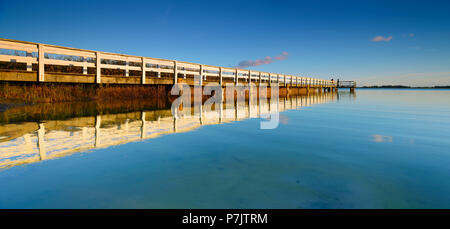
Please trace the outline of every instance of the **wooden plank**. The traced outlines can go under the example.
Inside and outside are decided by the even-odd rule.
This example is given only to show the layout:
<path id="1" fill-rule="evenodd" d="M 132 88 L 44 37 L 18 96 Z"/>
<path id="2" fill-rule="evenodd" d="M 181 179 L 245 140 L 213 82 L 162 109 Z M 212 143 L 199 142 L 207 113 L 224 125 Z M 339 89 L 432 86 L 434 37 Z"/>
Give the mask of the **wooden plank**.
<path id="1" fill-rule="evenodd" d="M 145 68 L 146 71 L 155 72 L 171 73 L 175 72 L 174 71 L 173 69 L 169 69 L 155 68 L 147 68 L 149 67 Z"/>
<path id="2" fill-rule="evenodd" d="M 83 67 L 85 66 L 90 67 L 94 67 L 97 66 L 93 63 L 82 62 L 70 61 L 61 60 L 53 59 L 45 59 L 45 64 L 59 65 L 66 66 L 73 66 Z"/>
<path id="3" fill-rule="evenodd" d="M 0 61 L 9 62 L 27 63 L 38 63 L 37 58 L 33 57 L 18 56 L 6 55 L 0 55 Z"/>
<path id="4" fill-rule="evenodd" d="M 149 58 L 145 58 L 146 63 L 151 64 L 162 65 L 169 66 L 173 67 L 174 66 L 173 61 L 167 60 L 157 60 Z"/>
<path id="5" fill-rule="evenodd" d="M 45 78 L 44 75 L 45 67 L 44 69 L 45 58 L 44 54 L 45 50 L 44 49 L 44 45 L 40 44 L 38 46 L 38 80 L 39 82 L 43 82 Z"/>
<path id="6" fill-rule="evenodd" d="M 220 67 L 216 67 L 206 66 L 204 64 L 203 69 L 203 70 L 214 71 L 219 71 L 220 69 Z M 232 72 L 235 70 L 230 70 L 230 72 Z"/>
<path id="7" fill-rule="evenodd" d="M 190 71 L 182 70 L 178 70 L 178 73 L 181 74 L 195 75 L 199 75 L 201 73 L 198 71 Z M 173 73 L 173 70 L 172 71 Z"/>
<path id="8" fill-rule="evenodd" d="M 100 52 L 96 52 L 96 77 L 95 82 L 98 84 L 102 83 L 101 82 L 101 56 Z"/>
<path id="9" fill-rule="evenodd" d="M 67 49 L 52 47 L 46 47 L 45 52 L 46 53 L 56 54 L 73 56 L 88 57 L 94 58 L 96 57 L 95 52 L 88 52 L 75 50 Z"/>
<path id="10" fill-rule="evenodd" d="M 141 84 L 145 84 L 146 76 L 145 66 L 146 64 L 145 59 L 143 56 L 141 60 L 142 61 L 141 72 Z"/>
<path id="11" fill-rule="evenodd" d="M 217 73 L 212 73 L 204 72 L 203 75 L 210 76 L 218 77 L 221 75 Z"/>
<path id="12" fill-rule="evenodd" d="M 0 49 L 4 49 L 17 50 L 29 52 L 37 52 L 38 50 L 38 49 L 37 45 L 31 44 L 25 44 L 16 42 L 0 40 Z"/>
<path id="13" fill-rule="evenodd" d="M 119 65 L 105 64 L 101 64 L 101 68 L 115 69 L 128 70 L 135 70 L 140 71 L 141 69 L 141 67 L 133 66 Z"/>
<path id="14" fill-rule="evenodd" d="M 189 64 L 180 62 L 178 62 L 178 67 L 193 69 L 196 71 L 200 71 L 200 65 L 193 64 Z"/>
<path id="15" fill-rule="evenodd" d="M 102 59 L 117 60 L 131 62 L 141 63 L 141 61 L 140 57 L 125 56 L 119 55 L 109 54 L 101 53 L 101 57 Z"/>

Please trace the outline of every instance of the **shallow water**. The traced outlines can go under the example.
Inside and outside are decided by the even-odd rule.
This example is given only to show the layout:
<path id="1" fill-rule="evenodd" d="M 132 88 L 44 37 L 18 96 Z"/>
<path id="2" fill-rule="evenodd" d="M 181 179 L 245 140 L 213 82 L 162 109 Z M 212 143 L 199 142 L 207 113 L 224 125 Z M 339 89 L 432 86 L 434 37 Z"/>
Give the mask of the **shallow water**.
<path id="1" fill-rule="evenodd" d="M 269 106 L 248 106 L 224 112 L 231 115 L 220 120 L 214 115 L 200 120 L 196 118 L 174 121 L 168 110 L 151 110 L 93 116 L 75 117 L 63 120 L 46 120 L 38 122 L 5 123 L 0 126 L 0 208 L 450 208 L 450 94 L 450 90 L 360 89 L 354 95 L 347 93 L 293 97 L 277 101 L 281 111 L 279 127 L 272 130 L 261 130 L 258 112 L 262 112 Z"/>

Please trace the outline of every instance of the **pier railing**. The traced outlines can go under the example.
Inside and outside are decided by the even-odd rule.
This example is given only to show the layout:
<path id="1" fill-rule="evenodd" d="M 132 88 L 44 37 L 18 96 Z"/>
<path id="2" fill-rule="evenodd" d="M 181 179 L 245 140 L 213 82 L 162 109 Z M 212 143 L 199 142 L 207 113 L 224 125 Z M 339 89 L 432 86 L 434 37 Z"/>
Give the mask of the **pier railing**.
<path id="1" fill-rule="evenodd" d="M 92 83 L 111 83 L 111 81 L 106 81 L 105 76 L 101 73 L 103 69 L 118 69 L 124 71 L 124 77 L 137 78 L 133 83 L 150 84 L 147 79 L 156 78 L 161 78 L 161 73 L 169 73 L 171 82 L 178 83 L 180 77 L 185 78 L 193 75 L 200 76 L 200 85 L 203 85 L 203 81 L 216 82 L 221 86 L 225 82 L 233 82 L 237 85 L 241 82 L 264 83 L 270 85 L 273 83 L 300 87 L 335 87 L 337 83 L 327 80 L 307 77 L 265 72 L 243 69 L 206 65 L 179 61 L 112 53 L 71 48 L 45 44 L 5 39 L 0 38 L 0 62 L 5 62 L 26 63 L 26 72 L 33 72 L 33 64 L 37 65 L 37 82 L 60 82 L 56 80 L 54 75 L 52 79 L 46 79 L 45 65 L 69 66 L 80 67 L 83 69 L 81 75 L 92 75 Z M 130 71 L 139 72 L 140 76 L 130 76 Z M 95 68 L 95 74 L 88 74 L 88 68 Z M 146 72 L 153 72 L 156 76 L 152 77 L 148 76 Z M 13 80 L 17 81 L 21 81 L 20 76 L 14 76 Z M 81 82 L 73 77 L 67 81 Z"/>
<path id="2" fill-rule="evenodd" d="M 337 83 L 337 87 L 340 88 L 355 88 L 356 86 L 356 81 L 338 81 Z"/>

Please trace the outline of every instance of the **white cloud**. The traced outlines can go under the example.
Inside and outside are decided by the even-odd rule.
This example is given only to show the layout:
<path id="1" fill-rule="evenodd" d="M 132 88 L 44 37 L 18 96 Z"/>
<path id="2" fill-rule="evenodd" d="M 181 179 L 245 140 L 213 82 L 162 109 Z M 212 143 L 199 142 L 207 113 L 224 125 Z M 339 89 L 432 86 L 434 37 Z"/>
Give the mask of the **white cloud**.
<path id="1" fill-rule="evenodd" d="M 381 36 L 377 36 L 373 38 L 372 41 L 373 42 L 379 42 L 383 41 L 388 42 L 392 40 L 393 38 L 392 36 L 386 37 Z"/>

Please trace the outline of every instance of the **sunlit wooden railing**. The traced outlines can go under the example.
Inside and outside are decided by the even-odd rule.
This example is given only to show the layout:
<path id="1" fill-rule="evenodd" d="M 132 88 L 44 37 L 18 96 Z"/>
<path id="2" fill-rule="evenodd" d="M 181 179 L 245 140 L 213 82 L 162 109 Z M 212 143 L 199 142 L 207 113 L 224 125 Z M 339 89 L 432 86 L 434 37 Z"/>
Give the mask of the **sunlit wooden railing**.
<path id="1" fill-rule="evenodd" d="M 333 81 L 307 77 L 265 72 L 250 70 L 215 66 L 192 63 L 174 60 L 169 60 L 154 58 L 87 50 L 37 43 L 12 40 L 0 38 L 0 62 L 7 62 L 26 63 L 26 71 L 33 71 L 32 67 L 33 63 L 38 65 L 38 82 L 46 82 L 46 78 L 45 65 L 71 66 L 82 67 L 82 75 L 88 75 L 88 68 L 95 68 L 95 83 L 102 83 L 102 69 L 119 69 L 125 71 L 125 77 L 130 77 L 130 71 L 141 71 L 140 80 L 140 84 L 148 84 L 146 81 L 147 77 L 146 72 L 153 72 L 157 74 L 156 78 L 161 78 L 161 73 L 170 73 L 174 83 L 177 83 L 179 77 L 186 78 L 187 75 L 195 75 L 199 76 L 201 85 L 204 80 L 214 81 L 221 85 L 227 80 L 231 80 L 237 85 L 241 82 L 265 83 L 270 85 L 274 83 L 284 85 L 288 85 L 296 87 L 335 87 L 336 85 Z"/>

